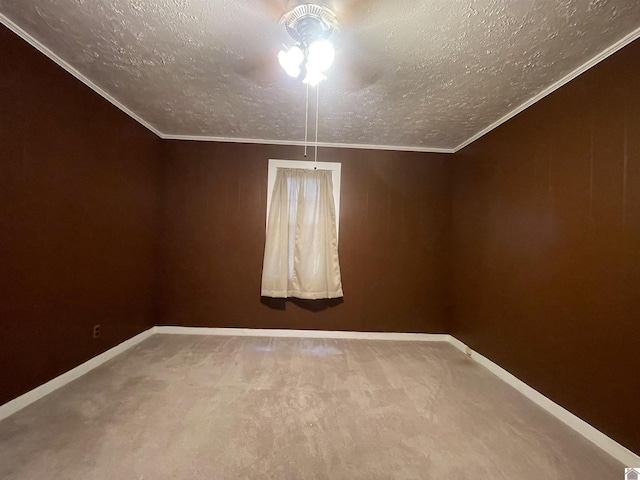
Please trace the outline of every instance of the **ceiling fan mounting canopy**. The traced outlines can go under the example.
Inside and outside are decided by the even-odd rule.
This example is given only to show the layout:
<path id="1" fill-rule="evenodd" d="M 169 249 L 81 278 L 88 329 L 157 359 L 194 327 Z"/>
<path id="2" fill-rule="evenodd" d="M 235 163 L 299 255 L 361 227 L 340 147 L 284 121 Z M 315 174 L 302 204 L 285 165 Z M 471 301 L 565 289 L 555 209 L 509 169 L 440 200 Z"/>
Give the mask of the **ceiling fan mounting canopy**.
<path id="1" fill-rule="evenodd" d="M 285 26 L 289 35 L 296 41 L 308 48 L 314 41 L 329 38 L 335 29 L 339 29 L 339 23 L 334 12 L 329 8 L 325 6 L 312 3 L 298 5 L 281 16 L 279 23 Z"/>

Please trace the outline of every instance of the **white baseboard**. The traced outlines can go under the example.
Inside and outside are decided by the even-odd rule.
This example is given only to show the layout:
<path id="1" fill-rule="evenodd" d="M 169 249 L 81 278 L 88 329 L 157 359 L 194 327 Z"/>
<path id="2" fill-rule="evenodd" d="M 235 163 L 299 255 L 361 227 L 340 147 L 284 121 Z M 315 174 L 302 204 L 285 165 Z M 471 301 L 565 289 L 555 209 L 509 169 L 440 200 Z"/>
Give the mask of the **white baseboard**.
<path id="1" fill-rule="evenodd" d="M 0 406 L 0 421 L 61 387 L 80 377 L 102 364 L 145 340 L 153 334 L 153 327 L 100 354 L 74 368 L 36 388 Z"/>
<path id="2" fill-rule="evenodd" d="M 165 334 L 204 335 L 231 336 L 246 336 L 300 338 L 354 339 L 381 340 L 414 341 L 448 342 L 448 334 L 397 333 L 375 332 L 335 331 L 309 330 L 265 329 L 231 328 L 189 327 L 166 326 L 156 326 L 153 333 Z"/>
<path id="3" fill-rule="evenodd" d="M 452 345 L 511 386 L 535 403 L 557 418 L 591 442 L 628 467 L 635 465 L 640 465 L 640 457 L 615 441 L 586 422 L 540 393 L 501 367 L 482 355 L 468 348 L 465 344 L 454 337 L 449 335 Z"/>
<path id="4" fill-rule="evenodd" d="M 225 328 L 164 326 L 156 326 L 120 344 L 21 396 L 5 404 L 0 406 L 0 420 L 5 418 L 68 383 L 76 379 L 110 359 L 140 343 L 154 334 L 210 335 L 225 336 L 249 336 L 272 337 L 305 338 L 350 339 L 437 342 L 448 342 L 531 400 L 626 466 L 640 465 L 640 457 L 523 382 L 504 369 L 480 354 L 470 349 L 462 342 L 448 334 L 401 333 L 304 330 Z"/>

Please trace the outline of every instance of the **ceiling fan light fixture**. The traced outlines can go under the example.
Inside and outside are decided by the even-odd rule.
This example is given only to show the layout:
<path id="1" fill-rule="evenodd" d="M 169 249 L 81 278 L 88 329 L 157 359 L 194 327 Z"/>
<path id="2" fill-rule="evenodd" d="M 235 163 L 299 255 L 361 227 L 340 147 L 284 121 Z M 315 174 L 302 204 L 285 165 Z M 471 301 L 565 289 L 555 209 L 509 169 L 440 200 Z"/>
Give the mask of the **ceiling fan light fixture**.
<path id="1" fill-rule="evenodd" d="M 285 26 L 289 34 L 295 41 L 303 44 L 309 46 L 314 37 L 326 39 L 330 37 L 334 30 L 339 29 L 339 23 L 334 12 L 328 6 L 320 5 L 311 2 L 299 5 L 285 13 L 280 19 L 279 23 Z"/>
<path id="2" fill-rule="evenodd" d="M 290 76 L 297 77 L 301 74 L 301 66 L 304 62 L 306 71 L 303 82 L 314 87 L 327 77 L 322 73 L 329 69 L 335 59 L 335 49 L 328 39 L 334 31 L 340 28 L 333 10 L 321 2 L 315 3 L 311 2 L 301 4 L 285 13 L 278 22 L 285 26 L 290 36 L 295 42 L 291 49 L 281 51 L 278 56 L 281 65 Z M 290 53 L 295 49 L 295 53 Z"/>
<path id="3" fill-rule="evenodd" d="M 300 66 L 304 60 L 304 54 L 300 47 L 295 45 L 287 50 L 281 50 L 278 54 L 278 59 L 280 64 L 287 74 L 293 77 L 298 77 L 301 71 Z"/>
<path id="4" fill-rule="evenodd" d="M 279 23 L 285 26 L 289 35 L 294 40 L 294 47 L 288 50 L 281 51 L 278 56 L 281 65 L 289 75 L 298 77 L 302 76 L 302 82 L 307 85 L 306 94 L 304 156 L 307 156 L 309 98 L 309 86 L 316 87 L 315 132 L 315 158 L 317 162 L 318 144 L 319 93 L 319 84 L 327 78 L 324 73 L 332 65 L 335 55 L 335 50 L 333 46 L 328 40 L 339 24 L 332 10 L 321 2 L 321 6 L 315 3 L 303 3 L 285 13 L 281 18 Z M 294 53 L 290 53 L 294 48 L 298 49 Z"/>
<path id="5" fill-rule="evenodd" d="M 310 45 L 308 49 L 308 60 L 307 67 L 308 69 L 320 72 L 324 72 L 329 69 L 333 62 L 335 57 L 335 49 L 329 40 L 317 40 Z"/>

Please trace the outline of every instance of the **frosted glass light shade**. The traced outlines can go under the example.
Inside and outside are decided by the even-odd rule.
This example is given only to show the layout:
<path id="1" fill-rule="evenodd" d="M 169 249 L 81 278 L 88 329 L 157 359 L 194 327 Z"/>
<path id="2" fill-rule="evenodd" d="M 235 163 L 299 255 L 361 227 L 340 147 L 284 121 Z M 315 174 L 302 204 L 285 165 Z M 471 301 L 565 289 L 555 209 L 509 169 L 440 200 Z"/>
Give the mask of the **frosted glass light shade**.
<path id="1" fill-rule="evenodd" d="M 308 84 L 312 86 L 316 86 L 323 80 L 327 78 L 321 71 L 311 69 L 309 63 L 307 65 L 307 70 L 305 78 L 303 79 L 303 83 Z"/>
<path id="2" fill-rule="evenodd" d="M 311 44 L 308 49 L 308 68 L 318 72 L 325 72 L 332 64 L 335 57 L 335 50 L 332 44 L 327 40 L 318 40 Z"/>
<path id="3" fill-rule="evenodd" d="M 278 59 L 280 64 L 287 74 L 293 77 L 298 77 L 300 74 L 300 66 L 304 59 L 304 54 L 298 46 L 295 45 L 287 51 L 281 50 L 278 54 Z"/>

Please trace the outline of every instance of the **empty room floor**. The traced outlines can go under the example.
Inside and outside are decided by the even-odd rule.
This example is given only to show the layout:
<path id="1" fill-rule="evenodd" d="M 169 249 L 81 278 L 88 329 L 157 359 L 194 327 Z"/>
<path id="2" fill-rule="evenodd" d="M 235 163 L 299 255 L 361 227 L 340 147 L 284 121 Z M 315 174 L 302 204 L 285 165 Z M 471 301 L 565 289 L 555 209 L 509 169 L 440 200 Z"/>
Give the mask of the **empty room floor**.
<path id="1" fill-rule="evenodd" d="M 154 335 L 132 349 L 0 422 L 0 479 L 436 479 L 549 480 L 592 478 L 602 480 L 623 478 L 625 467 L 447 343 L 329 339 L 174 335 Z"/>

